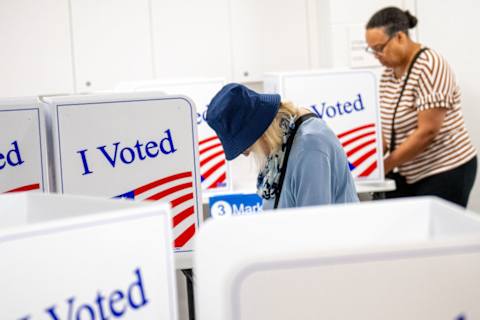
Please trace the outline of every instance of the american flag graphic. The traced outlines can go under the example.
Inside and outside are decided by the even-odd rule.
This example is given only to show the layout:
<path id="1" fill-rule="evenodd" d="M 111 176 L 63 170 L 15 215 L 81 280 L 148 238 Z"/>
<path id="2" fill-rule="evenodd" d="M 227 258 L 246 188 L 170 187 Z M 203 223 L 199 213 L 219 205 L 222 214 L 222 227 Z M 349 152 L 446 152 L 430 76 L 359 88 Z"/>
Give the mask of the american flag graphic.
<path id="1" fill-rule="evenodd" d="M 210 136 L 199 141 L 199 151 L 200 163 L 201 181 L 202 189 L 206 190 L 218 188 L 226 186 L 227 174 L 227 167 L 225 155 L 220 141 L 217 135 Z"/>
<path id="2" fill-rule="evenodd" d="M 31 184 L 19 187 L 6 191 L 3 192 L 5 193 L 22 192 L 30 191 L 35 190 L 39 190 L 40 188 L 40 184 L 38 183 L 33 183 L 35 184 Z"/>
<path id="3" fill-rule="evenodd" d="M 337 135 L 346 154 L 348 159 L 350 169 L 354 177 L 369 177 L 377 168 L 376 130 L 374 122 L 369 124 L 366 124 L 341 133 Z"/>
<path id="4" fill-rule="evenodd" d="M 187 171 L 164 177 L 117 196 L 114 198 L 125 198 L 138 200 L 161 201 L 170 203 L 172 208 L 174 243 L 175 248 L 179 249 L 185 246 L 193 237 L 196 231 L 195 210 L 195 203 L 193 185 L 193 175 L 191 171 Z"/>

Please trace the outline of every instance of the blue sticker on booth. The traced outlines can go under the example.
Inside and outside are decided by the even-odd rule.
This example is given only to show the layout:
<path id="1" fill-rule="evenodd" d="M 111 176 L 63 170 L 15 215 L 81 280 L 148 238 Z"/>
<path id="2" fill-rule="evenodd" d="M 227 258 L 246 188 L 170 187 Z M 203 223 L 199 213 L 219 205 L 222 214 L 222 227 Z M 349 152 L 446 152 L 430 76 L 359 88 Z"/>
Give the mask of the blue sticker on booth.
<path id="1" fill-rule="evenodd" d="M 249 215 L 261 213 L 263 209 L 262 199 L 256 194 L 230 194 L 226 195 L 222 195 L 214 196 L 210 197 L 209 201 L 210 209 L 210 216 L 215 218 L 220 217 L 228 216 L 232 216 Z"/>

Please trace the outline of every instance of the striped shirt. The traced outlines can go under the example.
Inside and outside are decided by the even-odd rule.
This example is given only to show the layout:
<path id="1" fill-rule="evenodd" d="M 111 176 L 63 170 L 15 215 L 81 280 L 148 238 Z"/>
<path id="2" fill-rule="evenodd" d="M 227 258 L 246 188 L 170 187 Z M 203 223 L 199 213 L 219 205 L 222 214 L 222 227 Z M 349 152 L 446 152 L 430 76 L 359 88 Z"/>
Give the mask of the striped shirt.
<path id="1" fill-rule="evenodd" d="M 432 108 L 447 108 L 444 121 L 438 134 L 427 148 L 413 159 L 399 166 L 399 173 L 405 177 L 408 183 L 415 183 L 423 178 L 453 169 L 469 161 L 476 155 L 476 151 L 472 144 L 464 123 L 461 107 L 460 90 L 456 83 L 453 73 L 445 59 L 430 48 L 420 54 L 413 67 L 396 113 L 395 120 L 395 147 L 397 147 L 407 139 L 417 128 L 417 112 Z M 406 77 L 406 72 L 400 80 L 396 78 L 392 68 L 388 68 L 383 71 L 380 83 L 380 101 L 382 130 L 388 146 L 390 146 L 391 128 L 394 110 Z"/>

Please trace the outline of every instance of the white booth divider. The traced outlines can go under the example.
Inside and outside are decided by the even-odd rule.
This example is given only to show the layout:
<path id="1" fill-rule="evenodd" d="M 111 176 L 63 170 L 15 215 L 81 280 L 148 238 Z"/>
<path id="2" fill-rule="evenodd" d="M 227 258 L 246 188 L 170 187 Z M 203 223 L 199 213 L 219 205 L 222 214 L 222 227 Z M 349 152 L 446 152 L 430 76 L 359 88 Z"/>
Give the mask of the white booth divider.
<path id="1" fill-rule="evenodd" d="M 47 319 L 70 319 L 82 320 L 119 318 L 124 319 L 154 319 L 177 320 L 177 306 L 172 243 L 171 224 L 168 205 L 61 195 L 29 194 L 0 195 L 0 319 L 20 319 L 24 320 Z"/>
<path id="2" fill-rule="evenodd" d="M 269 93 L 279 93 L 284 101 L 291 101 L 295 104 L 310 109 L 326 122 L 337 135 L 347 155 L 352 174 L 357 181 L 378 183 L 384 181 L 382 142 L 377 90 L 376 74 L 369 70 L 340 70 L 336 71 L 310 71 L 266 74 L 264 78 L 264 92 Z"/>
<path id="3" fill-rule="evenodd" d="M 90 195 L 111 198 L 125 198 L 169 202 L 172 208 L 173 228 L 176 260 L 179 268 L 191 267 L 191 254 L 193 247 L 193 239 L 202 217 L 201 194 L 197 144 L 196 113 L 194 104 L 189 98 L 182 96 L 168 96 L 155 93 L 132 93 L 44 98 L 52 119 L 51 134 L 53 142 L 56 191 L 63 194 L 73 194 Z"/>
<path id="4" fill-rule="evenodd" d="M 213 219 L 206 222 L 197 237 L 195 261 L 197 314 L 199 320 L 282 319 L 322 320 L 341 319 L 395 320 L 416 319 L 456 320 L 479 319 L 480 313 L 480 218 L 456 206 L 436 198 L 379 201 L 347 205 L 325 206 L 284 210 L 260 215 Z"/>
<path id="5" fill-rule="evenodd" d="M 8 99 L 0 100 L 0 128 L 1 132 L 0 145 L 0 194 L 5 193 L 21 191 L 48 191 L 49 187 L 49 183 L 47 169 L 47 156 L 45 122 L 44 113 L 37 98 L 19 98 L 17 99 Z"/>
<path id="6" fill-rule="evenodd" d="M 127 82 L 119 84 L 115 90 L 123 92 L 159 91 L 168 94 L 178 94 L 185 95 L 194 101 L 197 108 L 196 118 L 198 131 L 200 169 L 201 175 L 201 182 L 203 191 L 223 191 L 231 189 L 231 185 L 229 169 L 222 146 L 215 132 L 210 128 L 206 122 L 206 114 L 208 105 L 216 93 L 222 88 L 225 83 L 224 79 L 218 78 L 208 78 L 204 79 L 191 79 L 159 80 L 135 82 Z"/>

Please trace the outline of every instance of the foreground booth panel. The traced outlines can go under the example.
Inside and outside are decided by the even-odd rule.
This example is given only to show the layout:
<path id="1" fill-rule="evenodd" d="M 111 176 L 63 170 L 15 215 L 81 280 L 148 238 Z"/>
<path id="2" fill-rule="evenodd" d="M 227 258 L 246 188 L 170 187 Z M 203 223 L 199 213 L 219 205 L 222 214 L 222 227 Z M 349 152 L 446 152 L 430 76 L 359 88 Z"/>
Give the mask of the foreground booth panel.
<path id="1" fill-rule="evenodd" d="M 45 121 L 44 114 L 39 102 L 36 98 L 23 98 L 13 99 L 0 99 L 0 128 L 1 132 L 0 147 L 0 193 L 20 192 L 43 192 L 48 191 L 47 156 L 45 126 Z"/>
<path id="2" fill-rule="evenodd" d="M 198 131 L 199 155 L 202 190 L 207 192 L 212 191 L 225 191 L 231 189 L 231 185 L 229 167 L 222 147 L 219 138 L 206 122 L 206 114 L 208 105 L 216 93 L 222 88 L 225 83 L 224 79 L 220 78 L 194 78 L 190 79 L 155 80 L 151 81 L 127 82 L 118 85 L 116 90 L 120 92 L 129 92 L 158 91 L 167 94 L 179 94 L 186 95 L 194 101 L 197 109 L 196 119 Z"/>
<path id="3" fill-rule="evenodd" d="M 321 320 L 340 319 L 398 320 L 413 319 L 476 319 L 480 317 L 480 218 L 450 203 L 434 198 L 421 198 L 413 200 L 394 200 L 349 205 L 327 206 L 285 210 L 253 216 L 236 217 L 207 221 L 197 239 L 195 260 L 198 318 L 202 320 L 309 319 Z"/>
<path id="4" fill-rule="evenodd" d="M 383 166 L 383 157 L 379 107 L 377 90 L 378 85 L 375 73 L 370 70 L 362 70 L 321 70 L 275 73 L 267 73 L 264 78 L 264 91 L 268 93 L 279 93 L 284 101 L 290 101 L 299 106 L 308 108 L 327 123 L 338 137 L 347 155 L 351 172 L 357 182 L 380 183 L 384 181 Z"/>
<path id="5" fill-rule="evenodd" d="M 110 319 L 114 318 L 129 319 L 177 319 L 177 307 L 172 246 L 172 238 L 168 205 L 116 200 L 108 200 L 75 196 L 34 194 L 0 195 L 0 319 Z"/>
<path id="6" fill-rule="evenodd" d="M 182 96 L 169 96 L 156 93 L 131 93 L 45 98 L 52 121 L 51 132 L 54 155 L 56 192 L 66 194 L 89 195 L 110 198 L 126 198 L 130 199 L 169 202 L 172 208 L 174 242 L 176 257 L 179 267 L 191 267 L 191 256 L 194 236 L 199 226 L 202 215 L 196 122 L 196 111 L 193 103 L 189 98 Z"/>

